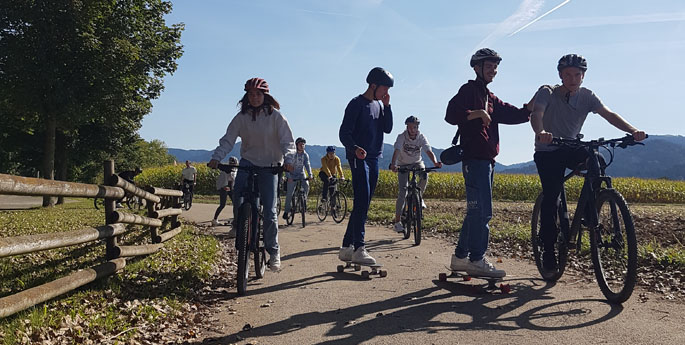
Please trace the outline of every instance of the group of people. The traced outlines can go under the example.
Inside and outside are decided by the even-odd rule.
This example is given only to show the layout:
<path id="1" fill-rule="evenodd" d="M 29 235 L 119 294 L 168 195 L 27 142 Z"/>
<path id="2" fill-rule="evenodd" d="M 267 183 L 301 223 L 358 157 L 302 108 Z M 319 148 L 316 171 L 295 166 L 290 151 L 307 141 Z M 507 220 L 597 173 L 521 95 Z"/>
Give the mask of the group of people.
<path id="1" fill-rule="evenodd" d="M 502 57 L 492 49 L 484 48 L 474 53 L 469 63 L 476 77 L 463 85 L 448 103 L 445 121 L 457 126 L 463 151 L 462 168 L 465 183 L 467 210 L 457 244 L 450 260 L 450 269 L 474 275 L 504 277 L 506 272 L 496 268 L 485 256 L 489 240 L 489 222 L 492 217 L 492 190 L 495 158 L 499 152 L 499 125 L 531 122 L 535 137 L 535 160 L 543 190 L 541 229 L 544 247 L 543 266 L 550 271 L 558 268 L 554 249 L 557 233 L 555 218 L 565 168 L 575 166 L 587 158 L 582 152 L 550 145 L 553 137 L 577 138 L 588 113 L 597 113 L 618 129 L 629 133 L 639 142 L 646 137 L 644 132 L 637 129 L 603 104 L 593 92 L 581 86 L 587 69 L 587 60 L 578 54 L 564 55 L 558 62 L 557 68 L 561 82 L 558 86 L 542 85 L 527 104 L 517 107 L 501 100 L 487 88 L 496 76 Z M 339 138 L 345 149 L 345 156 L 351 169 L 354 204 L 338 255 L 340 260 L 369 265 L 377 263 L 365 248 L 365 226 L 369 207 L 378 179 L 378 161 L 382 156 L 383 136 L 392 132 L 393 118 L 389 89 L 394 86 L 394 77 L 385 69 L 377 67 L 368 72 L 366 90 L 348 103 L 339 130 Z M 238 103 L 240 111 L 232 120 L 207 166 L 214 169 L 232 149 L 238 136 L 242 141 L 239 166 L 273 166 L 282 164 L 289 175 L 285 212 L 289 213 L 294 181 L 301 179 L 305 190 L 312 175 L 303 137 L 293 141 L 292 129 L 280 111 L 280 105 L 271 95 L 265 79 L 253 78 L 246 82 L 244 89 L 246 93 Z M 424 151 L 436 167 L 443 166 L 431 150 L 427 139 L 419 130 L 420 120 L 413 115 L 405 119 L 406 130 L 398 135 L 389 169 L 425 167 L 420 153 Z M 280 253 L 276 207 L 277 176 L 264 171 L 257 179 L 264 206 L 264 243 L 269 256 L 268 266 L 273 270 L 280 270 Z M 322 199 L 326 197 L 328 181 L 336 175 L 343 178 L 340 160 L 331 145 L 321 161 L 322 167 L 319 176 L 324 184 Z M 394 229 L 399 232 L 404 231 L 400 218 L 407 190 L 408 173 L 401 171 L 398 175 L 399 192 L 397 200 Z M 247 173 L 238 169 L 235 179 L 233 198 L 234 206 L 246 183 Z M 426 190 L 427 174 L 420 174 L 419 188 Z"/>

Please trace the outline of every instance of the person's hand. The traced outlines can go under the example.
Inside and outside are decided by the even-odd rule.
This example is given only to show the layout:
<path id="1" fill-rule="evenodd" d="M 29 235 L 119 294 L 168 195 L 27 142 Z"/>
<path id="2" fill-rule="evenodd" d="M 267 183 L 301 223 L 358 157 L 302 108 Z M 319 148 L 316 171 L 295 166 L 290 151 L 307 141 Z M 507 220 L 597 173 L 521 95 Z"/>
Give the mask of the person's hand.
<path id="1" fill-rule="evenodd" d="M 467 110 L 468 114 L 474 116 L 474 118 L 481 118 L 485 127 L 489 126 L 491 122 L 491 118 L 489 114 L 484 110 L 482 109 L 478 109 L 480 110 Z"/>
<path id="2" fill-rule="evenodd" d="M 443 165 L 442 162 L 436 162 L 435 161 L 434 166 L 438 168 L 442 168 Z"/>
<path id="3" fill-rule="evenodd" d="M 214 159 L 211 159 L 207 164 L 207 165 L 209 168 L 216 169 L 218 167 L 219 161 Z"/>
<path id="4" fill-rule="evenodd" d="M 294 166 L 291 164 L 285 164 L 284 167 L 285 170 L 289 172 L 292 172 L 294 170 Z"/>
<path id="5" fill-rule="evenodd" d="M 358 159 L 362 160 L 366 158 L 367 153 L 363 148 L 359 147 L 357 147 L 355 151 L 355 154 Z"/>
<path id="6" fill-rule="evenodd" d="M 394 172 L 397 172 L 397 166 L 395 164 L 391 163 L 389 166 L 389 169 Z"/>
<path id="7" fill-rule="evenodd" d="M 383 101 L 384 106 L 388 106 L 390 103 L 390 96 L 388 91 L 381 99 L 382 103 Z"/>
<path id="8" fill-rule="evenodd" d="M 551 143 L 553 138 L 553 134 L 545 131 L 543 130 L 536 135 L 536 141 L 540 143 L 547 144 Z"/>
<path id="9" fill-rule="evenodd" d="M 641 141 L 645 139 L 646 138 L 646 134 L 645 132 L 640 130 L 637 130 L 632 133 L 633 138 L 637 141 Z"/>

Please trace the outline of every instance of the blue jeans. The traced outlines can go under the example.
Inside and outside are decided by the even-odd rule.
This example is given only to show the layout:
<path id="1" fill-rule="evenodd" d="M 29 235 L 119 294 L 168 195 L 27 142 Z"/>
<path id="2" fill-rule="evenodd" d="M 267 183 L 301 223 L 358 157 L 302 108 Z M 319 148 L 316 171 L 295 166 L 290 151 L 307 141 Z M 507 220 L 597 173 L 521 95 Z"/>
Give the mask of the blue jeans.
<path id="1" fill-rule="evenodd" d="M 292 182 L 287 182 L 287 189 L 285 203 L 284 212 L 288 214 L 291 210 L 292 204 L 291 206 L 291 201 L 295 192 L 295 188 L 297 181 L 293 180 Z M 305 202 L 308 196 L 309 190 L 309 182 L 305 179 L 301 179 L 301 185 L 304 189 Z"/>
<path id="2" fill-rule="evenodd" d="M 352 160 L 348 160 L 351 169 L 353 193 L 353 201 L 354 205 L 351 213 L 346 232 L 344 236 L 342 246 L 347 247 L 352 243 L 355 250 L 364 245 L 365 228 L 365 224 L 370 203 L 377 184 L 379 172 L 378 167 L 378 158 L 367 158 L 363 160 L 355 158 Z"/>
<path id="3" fill-rule="evenodd" d="M 270 255 L 274 255 L 279 251 L 278 236 L 278 226 L 276 210 L 276 205 L 277 176 L 269 171 L 260 171 L 255 182 L 257 183 L 263 209 L 264 230 L 264 244 L 267 251 Z M 237 219 L 239 208 L 242 202 L 242 193 L 247 187 L 248 172 L 246 170 L 238 169 L 234 183 L 233 198 L 233 205 L 234 218 Z M 241 159 L 239 165 L 240 167 L 249 166 L 255 166 L 249 160 Z"/>
<path id="4" fill-rule="evenodd" d="M 488 224 L 492 217 L 492 189 L 494 170 L 491 161 L 487 160 L 466 160 L 462 162 L 462 169 L 465 182 L 467 207 L 467 213 L 463 223 L 455 253 L 458 258 L 464 258 L 468 256 L 471 261 L 480 261 L 483 257 L 488 247 L 489 235 L 489 226 Z"/>

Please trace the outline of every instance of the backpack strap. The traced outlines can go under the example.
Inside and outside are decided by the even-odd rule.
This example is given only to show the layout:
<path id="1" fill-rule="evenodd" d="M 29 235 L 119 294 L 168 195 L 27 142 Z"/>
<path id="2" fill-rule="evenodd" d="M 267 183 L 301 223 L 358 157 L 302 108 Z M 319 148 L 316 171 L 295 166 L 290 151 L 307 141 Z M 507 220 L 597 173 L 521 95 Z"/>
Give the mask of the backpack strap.
<path id="1" fill-rule="evenodd" d="M 459 138 L 460 134 L 460 130 L 458 129 L 453 139 L 452 140 L 452 145 L 457 145 Z"/>

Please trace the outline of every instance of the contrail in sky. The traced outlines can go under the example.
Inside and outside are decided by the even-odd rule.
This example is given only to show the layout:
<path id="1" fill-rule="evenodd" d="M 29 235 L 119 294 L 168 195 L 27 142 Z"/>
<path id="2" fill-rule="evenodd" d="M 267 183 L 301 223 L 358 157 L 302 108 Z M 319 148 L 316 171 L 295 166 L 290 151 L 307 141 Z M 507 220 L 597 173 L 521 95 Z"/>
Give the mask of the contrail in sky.
<path id="1" fill-rule="evenodd" d="M 534 19 L 517 30 L 507 36 L 508 37 L 510 37 L 523 30 L 554 11 L 558 9 L 566 4 L 572 0 L 564 0 L 562 3 L 556 6 L 550 10 Z"/>

